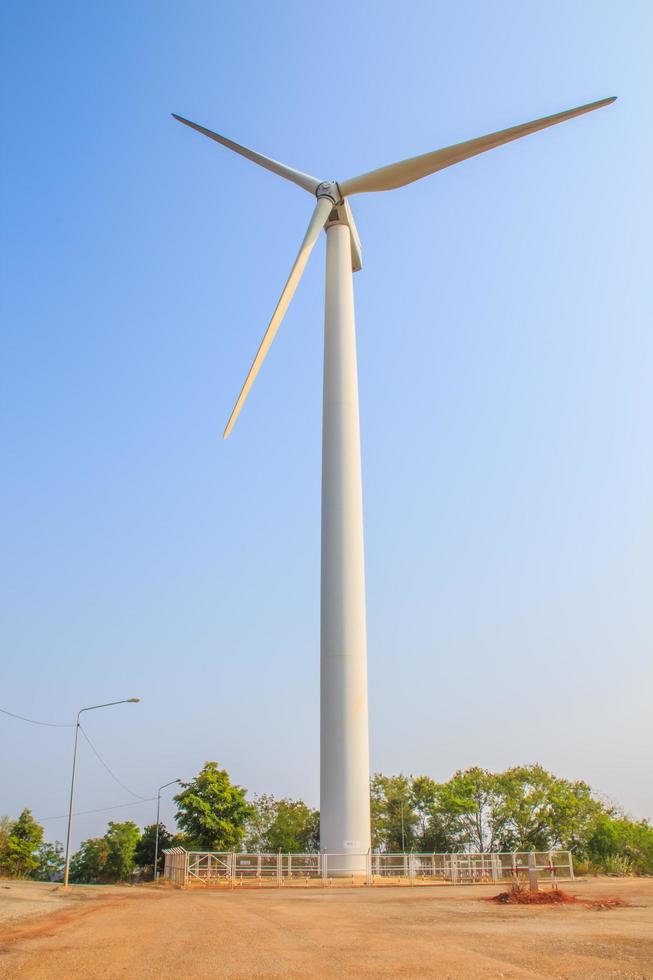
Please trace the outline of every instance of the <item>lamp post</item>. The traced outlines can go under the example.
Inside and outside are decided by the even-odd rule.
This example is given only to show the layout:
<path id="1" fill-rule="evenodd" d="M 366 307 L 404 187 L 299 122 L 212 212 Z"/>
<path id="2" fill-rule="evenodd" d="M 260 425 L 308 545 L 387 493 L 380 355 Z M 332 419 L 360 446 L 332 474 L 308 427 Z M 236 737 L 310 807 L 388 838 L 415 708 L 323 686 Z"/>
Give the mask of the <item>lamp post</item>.
<path id="1" fill-rule="evenodd" d="M 80 725 L 80 716 L 83 712 L 124 703 L 138 703 L 141 699 L 137 697 L 121 700 L 82 708 L 78 713 L 75 728 L 75 736 L 70 797 L 69 808 L 66 847 L 64 877 L 63 888 L 68 889 L 70 855 L 71 832 L 76 769 L 76 763 L 78 740 L 78 736 Z"/>
<path id="2" fill-rule="evenodd" d="M 160 812 L 160 795 L 162 789 L 177 783 L 181 783 L 181 779 L 175 779 L 159 787 L 157 797 L 157 814 L 156 821 L 155 844 L 154 871 L 153 881 L 157 882 L 159 876 L 158 869 L 158 852 L 159 834 Z"/>

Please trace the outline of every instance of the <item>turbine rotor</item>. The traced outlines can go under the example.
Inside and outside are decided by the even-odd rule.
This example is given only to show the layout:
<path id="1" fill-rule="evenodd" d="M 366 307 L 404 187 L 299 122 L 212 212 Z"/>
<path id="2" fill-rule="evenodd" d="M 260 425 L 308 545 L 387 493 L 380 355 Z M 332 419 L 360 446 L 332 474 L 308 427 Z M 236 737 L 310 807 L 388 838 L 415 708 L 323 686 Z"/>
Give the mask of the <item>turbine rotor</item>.
<path id="1" fill-rule="evenodd" d="M 224 435 L 228 436 L 285 314 L 312 250 L 322 229 L 334 224 L 346 224 L 350 230 L 353 271 L 358 271 L 362 266 L 360 241 L 348 201 L 349 195 L 390 190 L 403 186 L 486 151 L 612 103 L 617 97 L 611 97 L 464 142 L 400 161 L 344 181 L 322 180 L 261 154 L 173 113 L 175 119 L 266 169 L 296 184 L 316 196 L 316 205 L 299 252 L 271 320 L 228 422 Z"/>

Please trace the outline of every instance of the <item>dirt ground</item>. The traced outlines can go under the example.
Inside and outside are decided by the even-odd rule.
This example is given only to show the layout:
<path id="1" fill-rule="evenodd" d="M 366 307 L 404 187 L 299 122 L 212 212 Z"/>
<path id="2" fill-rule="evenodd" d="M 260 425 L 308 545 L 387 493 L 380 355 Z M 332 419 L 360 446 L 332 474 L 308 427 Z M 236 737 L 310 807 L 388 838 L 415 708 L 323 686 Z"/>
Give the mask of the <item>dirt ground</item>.
<path id="1" fill-rule="evenodd" d="M 599 910 L 583 906 L 521 907 L 495 905 L 482 900 L 500 890 L 496 886 L 309 890 L 212 891 L 146 887 L 124 888 L 75 886 L 68 897 L 51 884 L 0 882 L 0 978 L 15 980 L 26 978 L 129 978 L 297 978 L 420 977 L 453 978 L 653 978 L 653 879 L 621 879 L 601 878 L 568 883 L 567 890 L 589 900 L 615 894 L 631 903 L 631 907 Z"/>

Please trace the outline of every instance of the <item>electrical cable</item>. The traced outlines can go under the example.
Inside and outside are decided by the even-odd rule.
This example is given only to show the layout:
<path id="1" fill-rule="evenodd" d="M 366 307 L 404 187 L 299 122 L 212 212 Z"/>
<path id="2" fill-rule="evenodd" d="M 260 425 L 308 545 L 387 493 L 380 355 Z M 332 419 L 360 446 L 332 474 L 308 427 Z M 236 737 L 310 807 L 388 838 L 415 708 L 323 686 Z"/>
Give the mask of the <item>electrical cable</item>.
<path id="1" fill-rule="evenodd" d="M 124 803 L 107 807 L 75 812 L 74 816 L 106 812 L 112 810 L 138 805 L 145 802 L 153 802 L 158 797 L 143 797 L 135 793 L 119 780 L 101 756 L 80 723 L 79 728 L 86 741 L 98 760 L 117 784 L 128 793 L 136 798 L 137 802 Z M 0 713 L 28 723 L 47 727 L 68 728 L 76 727 L 73 723 L 51 723 L 25 717 L 2 708 L 0 708 Z M 44 821 L 68 818 L 68 813 L 59 815 L 41 818 Z"/>
<path id="2" fill-rule="evenodd" d="M 80 723 L 79 727 L 82 734 L 98 760 L 113 779 L 120 787 L 138 800 L 143 801 L 150 798 L 145 798 L 131 790 L 119 779 L 100 755 Z"/>
<path id="3" fill-rule="evenodd" d="M 112 810 L 140 805 L 140 802 L 130 802 L 112 806 L 82 811 L 74 811 L 73 815 L 78 816 L 90 814 L 106 812 Z M 44 818 L 39 818 L 39 822 L 61 819 L 68 819 L 68 813 L 60 815 L 51 816 Z M 149 798 L 142 798 L 141 802 L 150 802 L 155 801 L 158 797 L 153 797 Z"/>
<path id="4" fill-rule="evenodd" d="M 11 712 L 5 709 L 0 708 L 0 712 L 11 717 L 33 724 L 49 727 L 67 728 L 74 727 L 74 724 L 70 723 L 66 724 L 60 723 L 52 723 L 31 719 Z"/>

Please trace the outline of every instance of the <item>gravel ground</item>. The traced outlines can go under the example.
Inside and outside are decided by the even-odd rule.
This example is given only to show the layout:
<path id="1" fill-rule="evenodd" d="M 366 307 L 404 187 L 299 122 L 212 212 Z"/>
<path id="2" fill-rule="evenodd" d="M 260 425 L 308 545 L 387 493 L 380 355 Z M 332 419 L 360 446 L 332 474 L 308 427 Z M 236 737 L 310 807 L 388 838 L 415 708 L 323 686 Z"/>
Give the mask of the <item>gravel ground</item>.
<path id="1" fill-rule="evenodd" d="M 497 886 L 369 889 L 216 891 L 161 888 L 73 888 L 69 898 L 51 886 L 26 883 L 0 891 L 0 916 L 4 903 L 29 909 L 26 918 L 13 917 L 0 926 L 0 978 L 15 980 L 26 978 L 127 978 L 133 980 L 180 978 L 430 977 L 455 978 L 653 978 L 653 879 L 603 879 L 574 882 L 566 887 L 573 894 L 593 899 L 613 894 L 631 902 L 631 907 L 600 911 L 582 906 L 540 907 L 497 906 L 482 899 L 497 892 Z"/>

